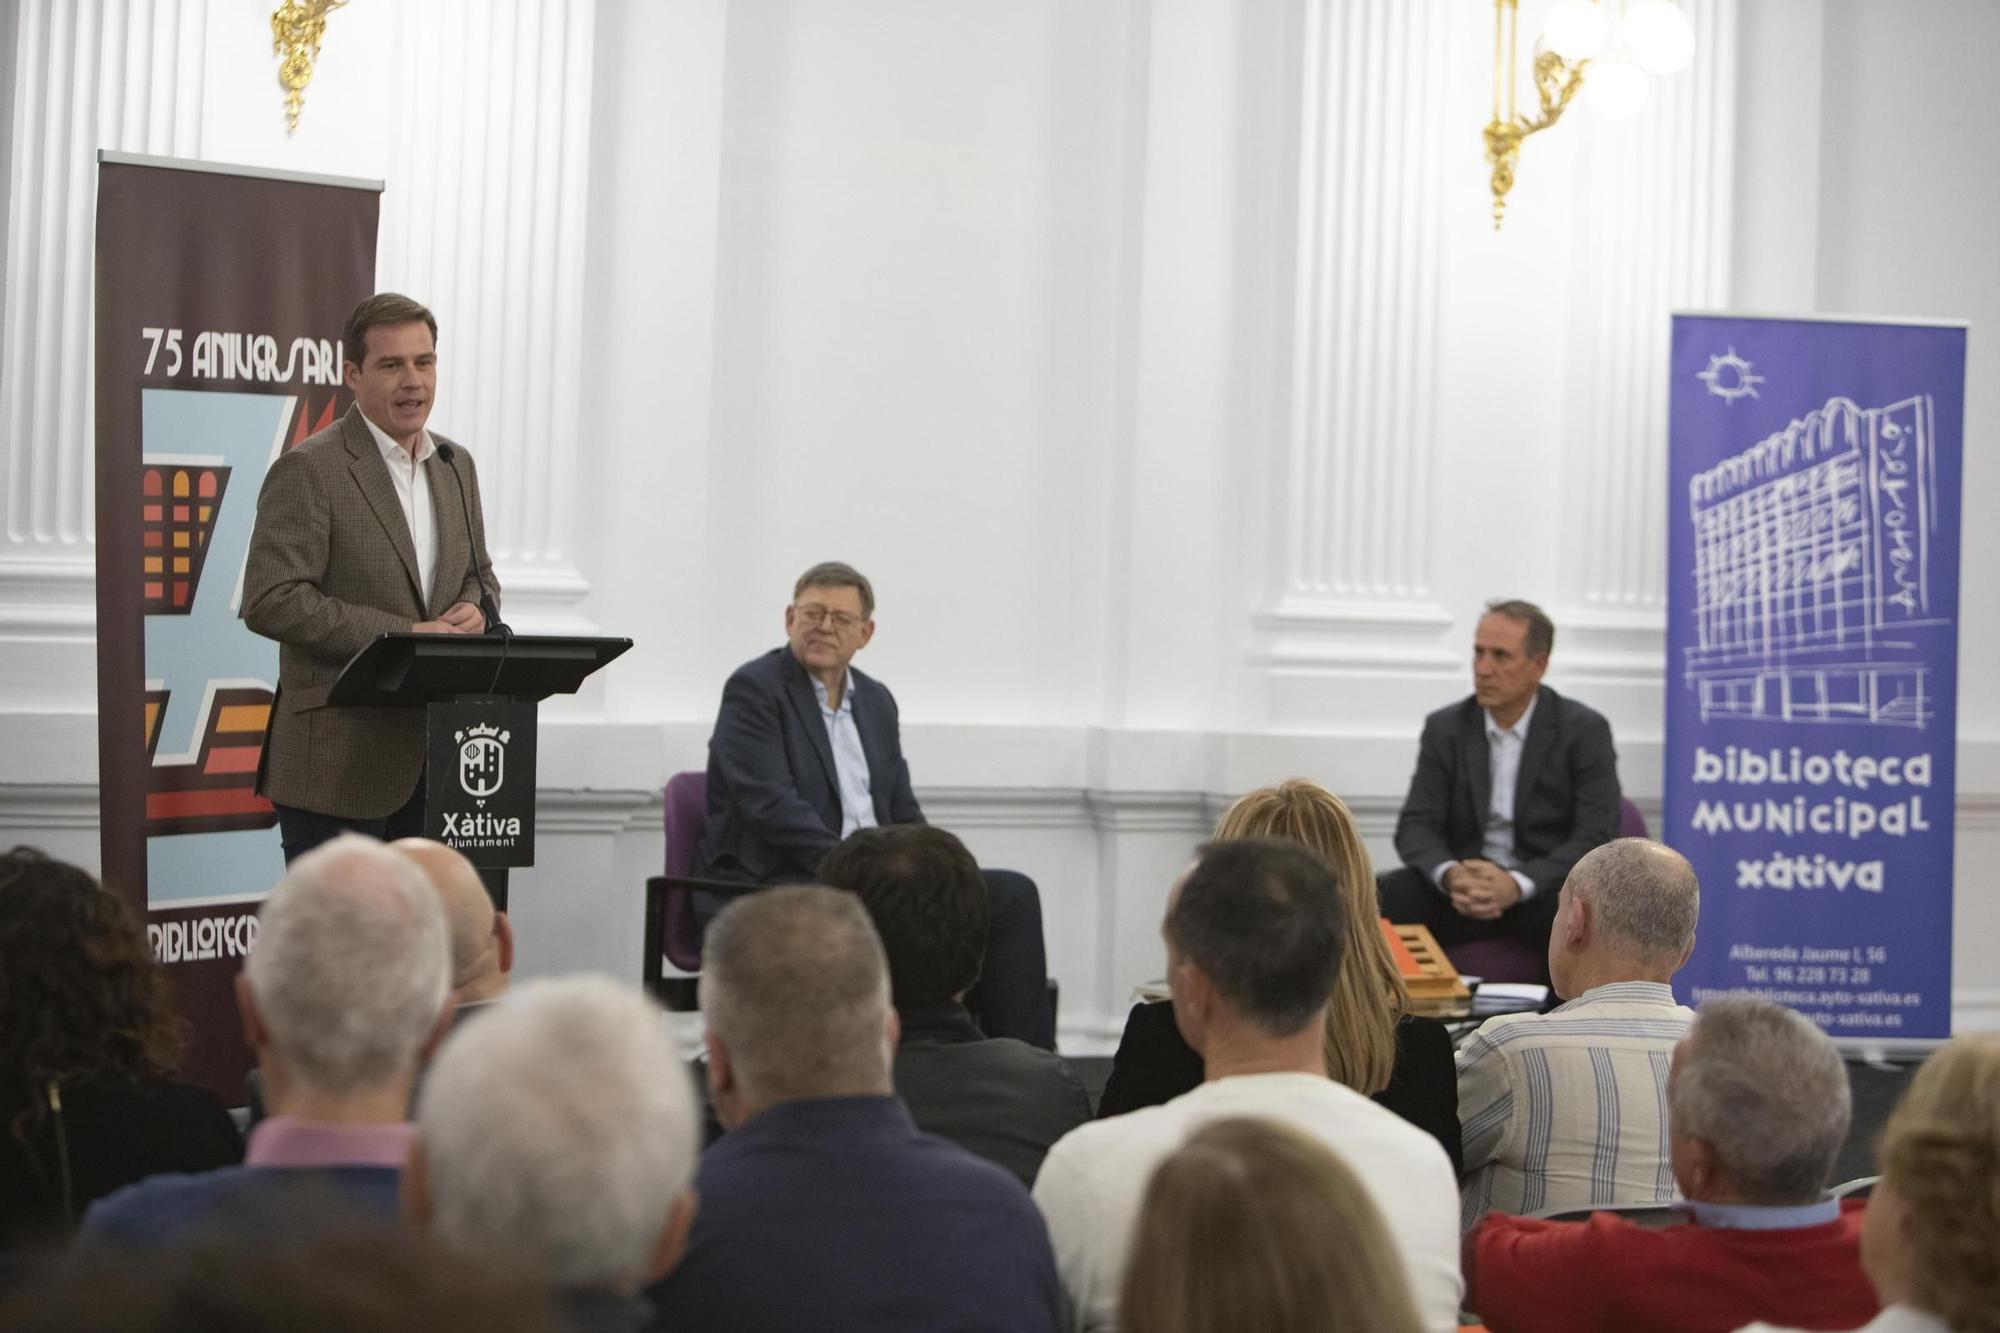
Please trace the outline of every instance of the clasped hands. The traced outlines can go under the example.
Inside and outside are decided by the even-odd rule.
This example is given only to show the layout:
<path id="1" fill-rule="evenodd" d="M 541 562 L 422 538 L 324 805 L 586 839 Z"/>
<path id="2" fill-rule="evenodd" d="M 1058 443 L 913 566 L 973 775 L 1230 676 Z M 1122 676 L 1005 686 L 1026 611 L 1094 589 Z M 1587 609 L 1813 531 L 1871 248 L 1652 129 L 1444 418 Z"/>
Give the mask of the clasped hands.
<path id="1" fill-rule="evenodd" d="M 453 604 L 436 620 L 418 622 L 412 625 L 412 632 L 419 633 L 479 635 L 485 632 L 486 622 L 483 613 L 475 603 L 460 601 Z"/>
<path id="2" fill-rule="evenodd" d="M 1521 885 L 1509 871 L 1490 861 L 1473 858 L 1460 861 L 1445 872 L 1442 886 L 1449 896 L 1454 909 L 1462 915 L 1477 920 L 1493 920 L 1522 899 Z"/>

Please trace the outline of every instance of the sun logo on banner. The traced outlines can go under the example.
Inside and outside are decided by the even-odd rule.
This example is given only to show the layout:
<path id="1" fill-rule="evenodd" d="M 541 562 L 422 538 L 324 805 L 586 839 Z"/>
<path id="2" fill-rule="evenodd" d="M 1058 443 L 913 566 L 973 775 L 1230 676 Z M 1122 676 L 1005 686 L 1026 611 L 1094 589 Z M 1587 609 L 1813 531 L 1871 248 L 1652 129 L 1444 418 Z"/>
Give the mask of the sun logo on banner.
<path id="1" fill-rule="evenodd" d="M 1695 376 L 1707 383 L 1709 393 L 1723 399 L 1730 405 L 1741 397 L 1759 397 L 1755 385 L 1765 382 L 1765 377 L 1751 373 L 1753 363 L 1738 356 L 1732 344 L 1724 355 L 1711 355 L 1707 368 Z"/>

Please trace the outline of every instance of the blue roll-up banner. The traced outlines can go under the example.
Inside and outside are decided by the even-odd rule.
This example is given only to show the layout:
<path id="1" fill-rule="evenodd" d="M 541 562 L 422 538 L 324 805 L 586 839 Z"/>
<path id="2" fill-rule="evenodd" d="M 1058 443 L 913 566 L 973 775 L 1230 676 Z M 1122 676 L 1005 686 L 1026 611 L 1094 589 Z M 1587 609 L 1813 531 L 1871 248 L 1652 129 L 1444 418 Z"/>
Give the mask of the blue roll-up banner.
<path id="1" fill-rule="evenodd" d="M 1672 329 L 1664 838 L 1695 864 L 1703 894 L 1696 952 L 1675 983 L 1685 1002 L 1725 993 L 1760 995 L 1800 1010 L 1838 1039 L 1941 1039 L 1950 1035 L 1960 496 L 1966 329 L 1959 324 L 1677 314 Z"/>

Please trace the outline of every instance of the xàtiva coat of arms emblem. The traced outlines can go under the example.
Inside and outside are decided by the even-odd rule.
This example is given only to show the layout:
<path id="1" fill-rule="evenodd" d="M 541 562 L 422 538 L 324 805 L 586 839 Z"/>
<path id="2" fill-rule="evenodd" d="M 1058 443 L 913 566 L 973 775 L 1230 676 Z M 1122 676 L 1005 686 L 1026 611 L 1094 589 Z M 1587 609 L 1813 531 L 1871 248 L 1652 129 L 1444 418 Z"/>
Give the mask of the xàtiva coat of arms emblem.
<path id="1" fill-rule="evenodd" d="M 453 734 L 459 746 L 459 780 L 464 791 L 475 798 L 490 797 L 501 789 L 504 781 L 506 743 L 510 740 L 510 733 L 488 724 L 476 724 Z"/>

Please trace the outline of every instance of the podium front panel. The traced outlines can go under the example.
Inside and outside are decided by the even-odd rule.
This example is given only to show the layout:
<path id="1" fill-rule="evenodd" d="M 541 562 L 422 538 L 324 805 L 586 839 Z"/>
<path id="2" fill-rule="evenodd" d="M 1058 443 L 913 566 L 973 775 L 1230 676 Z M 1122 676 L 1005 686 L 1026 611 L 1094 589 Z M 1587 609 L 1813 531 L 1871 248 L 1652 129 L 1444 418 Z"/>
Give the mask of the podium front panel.
<path id="1" fill-rule="evenodd" d="M 494 700 L 428 704 L 425 836 L 460 850 L 475 866 L 486 868 L 526 867 L 533 864 L 536 781 L 536 706 L 531 703 Z"/>

